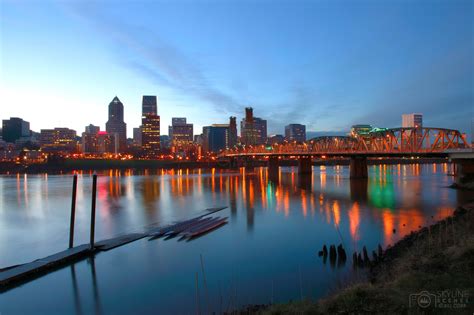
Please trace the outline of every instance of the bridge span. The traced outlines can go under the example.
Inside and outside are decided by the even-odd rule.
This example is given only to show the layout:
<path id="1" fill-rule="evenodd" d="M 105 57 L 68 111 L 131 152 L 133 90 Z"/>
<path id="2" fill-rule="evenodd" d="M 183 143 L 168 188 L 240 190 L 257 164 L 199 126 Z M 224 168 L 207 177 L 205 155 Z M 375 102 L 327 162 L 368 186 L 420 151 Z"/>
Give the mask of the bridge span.
<path id="1" fill-rule="evenodd" d="M 270 174 L 278 171 L 280 158 L 293 158 L 299 160 L 299 174 L 308 174 L 312 172 L 312 158 L 343 157 L 350 158 L 350 178 L 367 178 L 367 158 L 374 157 L 444 157 L 448 158 L 454 154 L 458 157 L 455 160 L 463 163 L 463 170 L 473 170 L 474 158 L 459 158 L 459 154 L 466 157 L 473 152 L 464 135 L 457 130 L 425 127 L 423 128 L 399 128 L 389 129 L 373 132 L 367 135 L 355 137 L 347 136 L 334 136 L 318 137 L 302 143 L 292 142 L 285 142 L 281 144 L 267 145 L 245 145 L 226 150 L 219 154 L 219 158 L 229 160 L 231 167 L 235 167 L 239 160 L 247 161 L 257 159 L 268 159 L 268 165 Z"/>

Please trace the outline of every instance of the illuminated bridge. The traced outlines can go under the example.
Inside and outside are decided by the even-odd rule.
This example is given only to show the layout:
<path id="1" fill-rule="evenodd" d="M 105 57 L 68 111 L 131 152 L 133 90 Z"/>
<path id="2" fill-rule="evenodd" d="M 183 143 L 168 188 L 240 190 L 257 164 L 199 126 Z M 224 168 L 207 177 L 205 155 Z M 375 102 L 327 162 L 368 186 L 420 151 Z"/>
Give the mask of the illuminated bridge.
<path id="1" fill-rule="evenodd" d="M 287 142 L 270 146 L 245 146 L 224 151 L 218 156 L 222 158 L 228 158 L 232 166 L 240 159 L 247 160 L 265 157 L 268 161 L 269 171 L 278 170 L 278 157 L 290 157 L 299 159 L 299 170 L 300 174 L 311 173 L 312 169 L 312 158 L 331 157 L 350 157 L 350 170 L 351 178 L 362 178 L 367 177 L 367 157 L 410 157 L 414 156 L 433 157 L 448 157 L 455 153 L 464 153 L 471 154 L 471 147 L 466 140 L 465 136 L 457 130 L 425 127 L 423 128 L 398 128 L 376 131 L 366 135 L 357 137 L 341 136 L 317 137 L 303 143 Z"/>

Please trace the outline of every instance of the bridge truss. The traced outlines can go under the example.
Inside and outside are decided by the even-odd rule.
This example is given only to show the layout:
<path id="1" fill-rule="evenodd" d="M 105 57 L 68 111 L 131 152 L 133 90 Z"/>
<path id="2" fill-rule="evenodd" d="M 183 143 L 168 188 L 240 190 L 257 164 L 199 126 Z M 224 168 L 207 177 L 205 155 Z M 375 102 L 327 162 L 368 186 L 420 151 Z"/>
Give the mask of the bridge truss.
<path id="1" fill-rule="evenodd" d="M 317 137 L 303 143 L 289 142 L 267 146 L 244 146 L 222 152 L 221 156 L 228 156 L 256 154 L 260 155 L 265 154 L 272 155 L 307 154 L 311 155 L 326 154 L 336 154 L 347 155 L 364 154 L 373 155 L 398 154 L 402 155 L 444 153 L 451 150 L 471 148 L 467 142 L 464 135 L 457 130 L 438 128 L 425 128 L 396 128 L 373 132 L 366 136 L 351 137 L 347 136 L 335 136 Z"/>

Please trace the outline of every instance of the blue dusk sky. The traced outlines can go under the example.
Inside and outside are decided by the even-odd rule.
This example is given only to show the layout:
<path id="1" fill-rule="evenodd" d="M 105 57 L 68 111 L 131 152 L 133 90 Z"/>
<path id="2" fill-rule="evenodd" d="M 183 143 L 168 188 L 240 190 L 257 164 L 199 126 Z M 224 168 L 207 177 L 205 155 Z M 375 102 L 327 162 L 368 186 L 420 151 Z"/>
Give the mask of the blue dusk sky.
<path id="1" fill-rule="evenodd" d="M 195 134 L 200 133 L 203 126 L 215 123 L 227 123 L 230 115 L 242 119 L 245 106 L 252 106 L 256 116 L 268 119 L 268 134 L 283 133 L 284 124 L 304 123 L 309 131 L 347 131 L 353 123 L 367 123 L 382 127 L 400 127 L 402 113 L 423 112 L 425 126 L 454 128 L 470 134 L 474 108 L 474 8 L 472 0 L 421 1 L 409 0 L 351 1 L 150 1 L 42 1 L 0 0 L 0 118 L 21 117 L 30 122 L 33 130 L 56 127 L 70 127 L 81 133 L 89 123 L 105 128 L 108 103 L 117 95 L 124 104 L 129 138 L 133 127 L 140 125 L 142 95 L 158 95 L 162 134 L 166 134 L 172 117 L 186 117 L 194 126 Z"/>

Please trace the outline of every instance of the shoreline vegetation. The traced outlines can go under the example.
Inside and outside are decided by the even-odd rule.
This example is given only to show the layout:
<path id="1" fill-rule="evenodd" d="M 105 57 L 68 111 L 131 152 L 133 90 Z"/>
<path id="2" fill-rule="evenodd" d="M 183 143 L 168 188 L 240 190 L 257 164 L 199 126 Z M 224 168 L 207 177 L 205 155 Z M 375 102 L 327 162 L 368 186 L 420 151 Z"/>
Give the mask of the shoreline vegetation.
<path id="1" fill-rule="evenodd" d="M 393 245 L 386 248 L 381 257 L 370 265 L 366 281 L 351 284 L 331 295 L 318 301 L 307 300 L 271 305 L 261 305 L 249 306 L 246 310 L 242 310 L 240 314 L 383 314 L 423 314 L 427 313 L 446 314 L 474 314 L 474 201 L 470 203 L 459 207 L 454 211 L 453 215 L 408 235 Z M 427 295 L 429 300 L 419 300 Z"/>
<path id="2" fill-rule="evenodd" d="M 106 159 L 66 159 L 62 160 L 27 165 L 19 164 L 12 162 L 0 162 L 0 174 L 13 174 L 20 173 L 35 174 L 46 173 L 55 174 L 66 173 L 76 171 L 100 171 L 113 169 L 126 170 L 132 169 L 139 171 L 143 170 L 166 169 L 176 169 L 219 168 L 224 169 L 230 167 L 226 161 L 208 161 L 204 162 L 192 161 L 152 160 L 128 160 Z M 374 159 L 368 158 L 368 165 L 374 165 L 413 164 L 449 163 L 448 158 L 422 158 L 414 159 L 402 158 L 380 159 Z M 337 165 L 349 165 L 349 159 L 340 158 L 342 159 L 322 159 L 313 161 L 313 165 L 324 165 L 328 166 Z M 280 166 L 298 166 L 298 160 L 280 160 Z M 266 161 L 252 161 L 250 166 L 258 167 L 267 166 Z"/>

